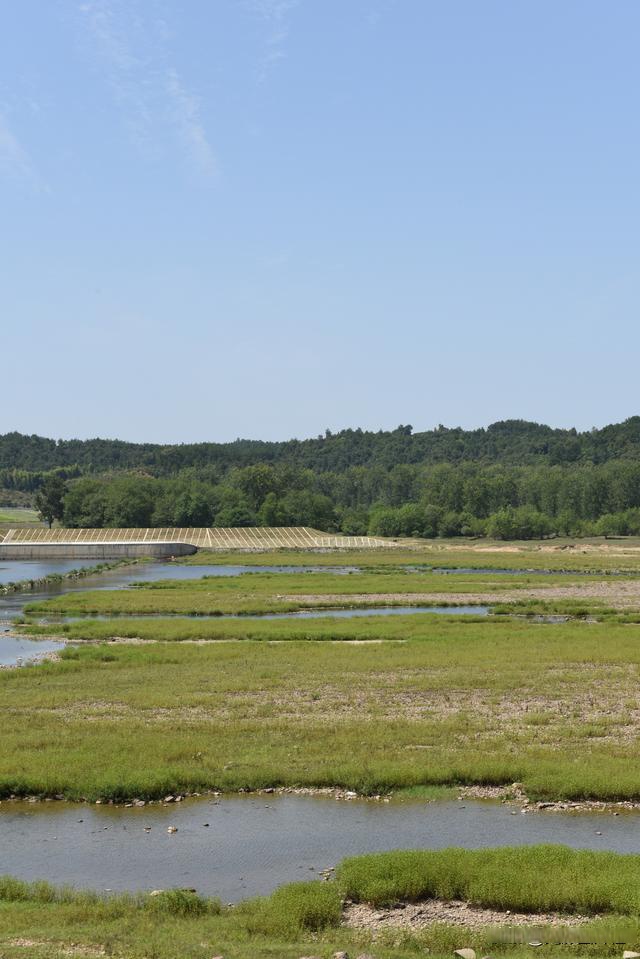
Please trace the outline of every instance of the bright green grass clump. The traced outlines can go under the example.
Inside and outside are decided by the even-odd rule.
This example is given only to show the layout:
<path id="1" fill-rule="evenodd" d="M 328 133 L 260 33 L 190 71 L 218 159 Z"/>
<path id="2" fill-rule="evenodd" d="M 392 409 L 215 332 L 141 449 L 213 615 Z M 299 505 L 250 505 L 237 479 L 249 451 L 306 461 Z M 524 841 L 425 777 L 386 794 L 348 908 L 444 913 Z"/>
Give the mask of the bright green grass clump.
<path id="1" fill-rule="evenodd" d="M 530 847 L 472 850 L 457 848 L 434 851 L 400 851 L 359 856 L 343 861 L 337 872 L 337 880 L 344 896 L 355 901 L 365 901 L 377 906 L 390 905 L 397 901 L 415 901 L 423 899 L 464 900 L 480 906 L 523 912 L 612 913 L 637 916 L 640 912 L 640 856 L 575 850 L 562 846 L 543 845 Z"/>

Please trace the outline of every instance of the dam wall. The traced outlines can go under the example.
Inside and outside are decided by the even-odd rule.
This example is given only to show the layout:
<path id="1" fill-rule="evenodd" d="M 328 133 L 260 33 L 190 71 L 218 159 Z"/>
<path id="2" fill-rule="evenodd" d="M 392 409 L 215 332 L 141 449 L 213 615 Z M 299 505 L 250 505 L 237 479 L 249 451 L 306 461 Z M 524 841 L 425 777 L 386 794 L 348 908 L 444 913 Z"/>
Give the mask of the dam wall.
<path id="1" fill-rule="evenodd" d="M 0 560 L 38 560 L 47 559 L 108 560 L 127 558 L 148 557 L 162 559 L 193 554 L 198 551 L 195 546 L 185 543 L 100 543 L 18 544 L 0 544 Z"/>
<path id="2" fill-rule="evenodd" d="M 101 528 L 97 529 L 25 527 L 0 531 L 0 558 L 11 559 L 106 559 L 147 556 L 157 558 L 188 555 L 200 549 L 223 551 L 305 550 L 368 549 L 393 545 L 392 541 L 372 537 L 329 534 L 307 527 L 187 528 Z"/>

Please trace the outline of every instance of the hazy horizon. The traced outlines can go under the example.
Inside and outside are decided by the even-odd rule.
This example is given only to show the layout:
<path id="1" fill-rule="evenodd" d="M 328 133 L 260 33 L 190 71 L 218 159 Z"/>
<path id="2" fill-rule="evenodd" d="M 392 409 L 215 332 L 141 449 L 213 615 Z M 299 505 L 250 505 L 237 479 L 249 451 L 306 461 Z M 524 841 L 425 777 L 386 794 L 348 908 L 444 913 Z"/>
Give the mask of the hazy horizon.
<path id="1" fill-rule="evenodd" d="M 28 436 L 32 436 L 59 441 L 82 441 L 95 440 L 120 441 L 141 444 L 151 443 L 155 445 L 188 445 L 202 443 L 224 443 L 237 441 L 288 442 L 324 438 L 325 430 L 315 434 L 283 436 L 268 439 L 260 436 L 239 436 L 229 440 L 222 440 L 210 437 L 191 440 L 171 440 L 127 439 L 119 435 L 51 436 L 36 432 L 24 433 L 17 430 L 5 430 L 1 435 L 14 432 L 18 432 Z M 355 430 L 359 428 L 366 432 L 391 431 L 402 425 L 411 425 L 413 434 L 434 431 L 440 426 L 450 430 L 461 429 L 471 431 L 488 428 L 498 422 L 513 421 L 512 417 L 505 417 L 504 419 L 465 428 L 459 424 L 436 424 L 420 428 L 407 422 L 394 427 L 366 429 L 356 424 L 329 431 L 333 434 L 346 430 Z M 608 423 L 594 424 L 586 429 L 579 429 L 571 425 L 559 425 L 551 423 L 544 423 L 537 421 L 537 425 L 547 426 L 552 429 L 567 430 L 575 429 L 580 433 L 588 432 L 594 429 L 599 430 L 617 423 Z M 640 414 L 632 414 L 617 422 L 623 422 Z"/>

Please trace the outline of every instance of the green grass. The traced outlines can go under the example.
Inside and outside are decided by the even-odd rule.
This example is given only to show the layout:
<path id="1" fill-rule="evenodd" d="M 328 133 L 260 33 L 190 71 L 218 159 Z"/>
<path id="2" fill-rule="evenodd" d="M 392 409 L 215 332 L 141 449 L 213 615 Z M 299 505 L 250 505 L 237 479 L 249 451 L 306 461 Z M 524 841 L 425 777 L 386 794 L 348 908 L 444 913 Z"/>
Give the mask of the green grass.
<path id="1" fill-rule="evenodd" d="M 371 951 L 379 959 L 414 959 L 419 955 L 446 956 L 461 945 L 512 957 L 531 955 L 525 944 L 517 945 L 517 935 L 490 930 L 473 931 L 436 924 L 417 932 L 392 930 L 375 935 L 340 927 L 344 897 L 378 906 L 430 897 L 467 900 L 477 905 L 510 911 L 603 914 L 609 916 L 573 930 L 547 927 L 540 937 L 551 944 L 539 951 L 546 956 L 557 954 L 557 944 L 563 945 L 563 954 L 601 956 L 619 955 L 622 946 L 634 948 L 640 939 L 640 856 L 577 851 L 551 845 L 474 851 L 455 849 L 375 854 L 348 859 L 339 866 L 335 881 L 295 883 L 282 887 L 270 895 L 229 908 L 185 890 L 168 890 L 159 895 L 99 895 L 0 877 L 0 953 L 9 959 L 19 956 L 42 959 L 66 955 L 71 944 L 76 956 L 91 956 L 92 947 L 126 959 L 207 959 L 220 954 L 229 959 L 298 959 L 301 955 L 328 958 L 339 948 L 354 956 Z M 593 946 L 577 946 L 577 940 L 592 942 Z"/>
<path id="2" fill-rule="evenodd" d="M 275 550 L 267 552 L 217 551 L 203 550 L 179 560 L 180 564 L 193 565 L 297 565 L 332 566 L 347 565 L 370 569 L 422 565 L 437 567 L 463 568 L 570 571 L 581 572 L 611 572 L 621 570 L 640 573 L 640 537 L 611 540 L 597 538 L 586 540 L 564 539 L 510 543 L 458 538 L 450 540 L 413 540 L 410 549 L 399 547 L 393 549 L 316 551 L 298 550 Z M 570 551 L 569 547 L 575 547 L 577 551 Z"/>
<path id="3" fill-rule="evenodd" d="M 4 507 L 0 506 L 0 524 L 14 525 L 35 524 L 41 524 L 39 516 L 36 510 L 25 508 L 18 508 Z"/>
<path id="4" fill-rule="evenodd" d="M 30 623 L 16 627 L 20 633 L 35 637 L 62 637 L 74 641 L 108 642 L 113 639 L 141 639 L 152 642 L 220 641 L 238 641 L 243 640 L 271 642 L 295 641 L 358 642 L 403 642 L 407 640 L 428 638 L 432 633 L 433 613 L 414 613 L 391 617 L 369 616 L 350 619 L 327 617 L 304 619 L 225 619 L 153 617 L 145 618 L 126 617 L 103 620 L 83 619 L 74 622 L 45 625 Z M 484 616 L 465 615 L 465 622 L 483 623 L 487 621 Z M 456 621 L 460 616 L 438 614 L 439 618 Z"/>
<path id="5" fill-rule="evenodd" d="M 526 574 L 506 577 L 493 575 L 445 576 L 439 574 L 382 571 L 341 575 L 330 573 L 247 573 L 237 577 L 210 577 L 184 581 L 172 580 L 138 585 L 127 590 L 93 591 L 64 595 L 51 600 L 27 605 L 26 615 L 156 614 L 169 613 L 214 615 L 293 611 L 325 604 L 335 607 L 354 605 L 423 605 L 425 596 L 434 595 L 433 603 L 440 605 L 450 595 L 454 604 L 457 597 L 464 597 L 464 602 L 474 602 L 474 593 L 509 594 L 522 589 L 535 588 L 545 589 L 558 584 L 569 586 L 574 581 L 568 576 Z M 394 599 L 380 599 L 390 594 Z"/>
<path id="6" fill-rule="evenodd" d="M 95 645 L 68 649 L 60 662 L 0 673 L 0 701 L 3 707 L 0 794 L 31 794 L 122 799 L 219 788 L 227 791 L 276 785 L 343 786 L 369 793 L 427 785 L 466 783 L 507 784 L 521 780 L 534 797 L 640 797 L 640 771 L 636 762 L 639 720 L 640 630 L 635 625 L 570 623 L 554 626 L 505 621 L 474 623 L 424 617 L 407 624 L 406 643 L 360 644 L 294 641 L 289 630 L 305 628 L 311 636 L 369 638 L 380 629 L 402 631 L 404 624 L 364 622 L 254 623 L 250 629 L 263 630 L 272 642 L 150 644 L 142 646 Z"/>
<path id="7" fill-rule="evenodd" d="M 416 901 L 432 898 L 444 900 L 463 900 L 479 906 L 523 912 L 559 912 L 585 914 L 610 913 L 636 916 L 640 914 L 640 856 L 604 852 L 580 851 L 556 844 L 524 847 L 475 850 L 457 848 L 438 850 L 398 851 L 357 856 L 343 861 L 337 870 L 336 879 L 342 894 L 353 901 L 364 901 L 376 906 L 388 906 L 398 901 Z"/>

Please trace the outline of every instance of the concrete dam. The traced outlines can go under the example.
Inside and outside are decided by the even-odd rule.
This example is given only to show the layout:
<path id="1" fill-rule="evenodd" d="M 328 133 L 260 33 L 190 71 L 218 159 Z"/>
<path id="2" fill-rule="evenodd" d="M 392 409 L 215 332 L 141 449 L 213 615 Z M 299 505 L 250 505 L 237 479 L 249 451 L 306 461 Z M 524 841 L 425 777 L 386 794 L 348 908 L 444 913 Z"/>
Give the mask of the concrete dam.
<path id="1" fill-rule="evenodd" d="M 308 550 L 380 548 L 391 544 L 375 537 L 331 535 L 308 527 L 181 528 L 77 529 L 46 529 L 37 527 L 0 530 L 0 559 L 15 560 L 63 558 L 68 559 L 105 559 L 142 557 L 165 558 L 188 555 L 202 549 L 221 551 L 260 551 L 278 549 Z"/>

